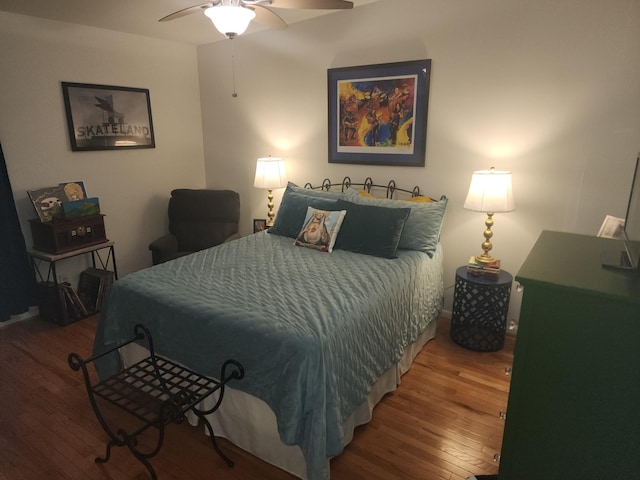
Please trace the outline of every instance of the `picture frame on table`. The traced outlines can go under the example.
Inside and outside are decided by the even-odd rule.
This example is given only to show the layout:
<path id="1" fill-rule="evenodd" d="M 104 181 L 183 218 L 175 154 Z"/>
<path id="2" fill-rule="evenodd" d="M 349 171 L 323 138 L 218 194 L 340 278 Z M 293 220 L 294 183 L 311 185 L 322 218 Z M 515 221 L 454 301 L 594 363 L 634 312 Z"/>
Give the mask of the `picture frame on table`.
<path id="1" fill-rule="evenodd" d="M 151 111 L 149 89 L 79 83 L 61 82 L 62 87 L 70 142 L 73 151 L 111 150 L 155 148 L 155 141 Z"/>
<path id="2" fill-rule="evenodd" d="M 421 167 L 425 165 L 426 142 L 431 59 L 328 69 L 328 162 L 335 163 L 374 165 L 411 166 Z"/>
<path id="3" fill-rule="evenodd" d="M 267 227 L 266 223 L 267 223 L 266 219 L 253 219 L 253 232 L 256 233 L 263 231 L 267 229 Z"/>
<path id="4" fill-rule="evenodd" d="M 624 230 L 625 219 L 617 217 L 610 215 L 606 215 L 600 228 L 597 235 L 599 237 L 609 238 L 616 239 L 622 239 Z"/>

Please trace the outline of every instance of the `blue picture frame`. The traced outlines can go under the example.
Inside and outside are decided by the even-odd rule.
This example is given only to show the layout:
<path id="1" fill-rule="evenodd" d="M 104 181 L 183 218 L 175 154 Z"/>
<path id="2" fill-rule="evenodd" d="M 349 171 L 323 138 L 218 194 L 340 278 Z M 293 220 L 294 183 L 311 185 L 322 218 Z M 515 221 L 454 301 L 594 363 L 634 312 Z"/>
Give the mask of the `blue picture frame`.
<path id="1" fill-rule="evenodd" d="M 333 163 L 424 167 L 425 163 L 429 89 L 431 70 L 431 59 L 328 69 L 328 162 Z"/>

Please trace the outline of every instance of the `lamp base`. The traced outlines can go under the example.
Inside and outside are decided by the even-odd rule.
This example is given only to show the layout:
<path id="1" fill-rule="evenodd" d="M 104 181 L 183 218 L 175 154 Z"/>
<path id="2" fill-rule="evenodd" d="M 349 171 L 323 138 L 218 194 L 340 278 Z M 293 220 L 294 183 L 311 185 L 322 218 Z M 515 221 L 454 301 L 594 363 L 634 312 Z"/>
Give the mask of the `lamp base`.
<path id="1" fill-rule="evenodd" d="M 490 255 L 484 253 L 481 255 L 473 257 L 476 263 L 479 263 L 484 265 L 494 263 L 498 261 L 498 260 L 494 258 Z"/>
<path id="2" fill-rule="evenodd" d="M 272 189 L 268 189 L 268 210 L 266 226 L 268 227 L 272 227 L 274 223 L 275 214 L 274 209 L 274 205 L 273 200 L 274 198 Z"/>
<path id="3" fill-rule="evenodd" d="M 491 239 L 493 235 L 491 228 L 494 224 L 493 219 L 493 213 L 487 212 L 487 218 L 485 222 L 486 229 L 483 233 L 485 239 L 481 246 L 484 254 L 475 257 L 475 261 L 480 264 L 485 265 L 497 262 L 489 253 L 492 249 Z"/>

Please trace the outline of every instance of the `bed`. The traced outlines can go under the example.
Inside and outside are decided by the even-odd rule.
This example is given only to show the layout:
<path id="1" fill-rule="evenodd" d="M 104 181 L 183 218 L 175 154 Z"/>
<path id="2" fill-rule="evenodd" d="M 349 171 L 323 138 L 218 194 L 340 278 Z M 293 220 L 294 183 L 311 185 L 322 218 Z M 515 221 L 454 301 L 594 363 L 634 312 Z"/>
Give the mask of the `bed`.
<path id="1" fill-rule="evenodd" d="M 439 236 L 447 198 L 431 201 L 414 189 L 406 200 L 382 199 L 371 196 L 372 182 L 360 189 L 344 182 L 338 192 L 331 191 L 330 183 L 315 191 L 290 184 L 285 191 L 273 228 L 128 275 L 112 285 L 99 319 L 93 353 L 101 352 L 129 337 L 135 323 L 143 323 L 152 331 L 156 351 L 204 375 L 215 377 L 225 359 L 232 358 L 244 365 L 245 378 L 228 388 L 220 409 L 211 420 L 216 432 L 251 453 L 304 479 L 319 480 L 330 478 L 329 459 L 339 455 L 352 438 L 354 427 L 370 420 L 373 407 L 388 392 L 396 388 L 418 351 L 433 337 L 443 301 L 442 254 Z M 320 211 L 332 216 L 343 211 L 341 225 L 332 224 L 330 248 L 320 248 L 300 233 L 304 225 Z M 99 367 L 101 376 L 112 374 L 120 359 L 108 358 Z M 120 353 L 126 364 L 140 354 L 135 349 Z"/>

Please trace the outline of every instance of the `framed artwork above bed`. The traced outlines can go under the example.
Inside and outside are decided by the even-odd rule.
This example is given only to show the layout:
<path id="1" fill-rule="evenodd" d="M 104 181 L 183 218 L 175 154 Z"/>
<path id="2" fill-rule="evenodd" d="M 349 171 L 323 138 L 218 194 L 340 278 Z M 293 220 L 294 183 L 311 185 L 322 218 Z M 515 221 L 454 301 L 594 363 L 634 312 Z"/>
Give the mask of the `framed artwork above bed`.
<path id="1" fill-rule="evenodd" d="M 329 128 L 328 163 L 406 166 L 425 166 L 426 132 L 431 64 L 430 58 L 412 61 L 328 69 L 328 107 Z"/>

